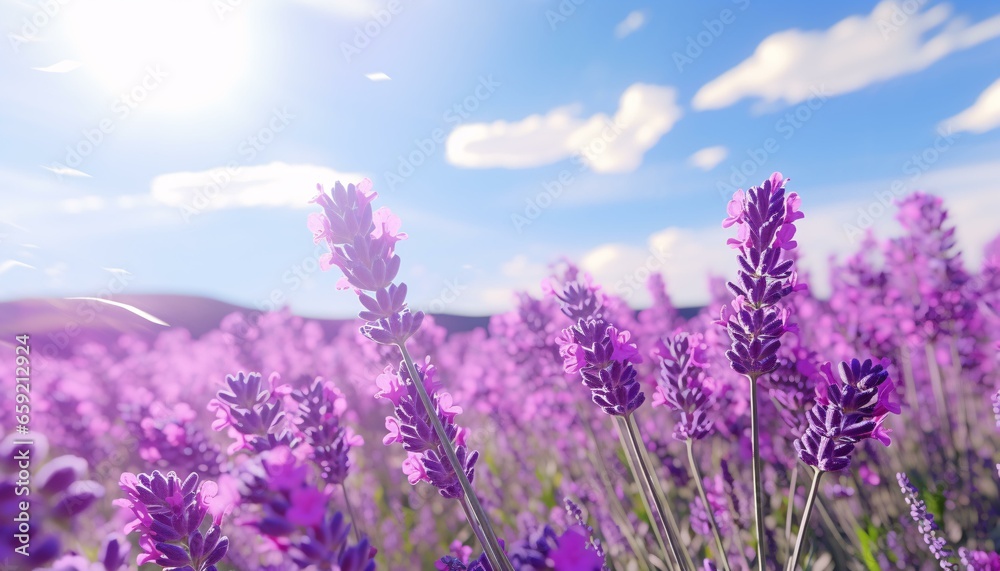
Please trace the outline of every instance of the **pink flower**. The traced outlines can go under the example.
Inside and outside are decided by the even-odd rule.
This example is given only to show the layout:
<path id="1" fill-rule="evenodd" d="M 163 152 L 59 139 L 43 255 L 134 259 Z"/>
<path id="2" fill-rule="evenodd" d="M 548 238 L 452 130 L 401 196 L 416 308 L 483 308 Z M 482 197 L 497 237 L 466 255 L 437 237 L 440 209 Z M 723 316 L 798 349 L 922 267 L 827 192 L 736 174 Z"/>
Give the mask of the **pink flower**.
<path id="1" fill-rule="evenodd" d="M 408 392 L 404 385 L 402 386 L 396 373 L 393 367 L 390 365 L 383 370 L 383 373 L 377 376 L 375 382 L 379 389 L 374 398 L 388 398 L 393 404 L 393 406 L 398 406 L 402 398 L 406 396 Z"/>
<path id="2" fill-rule="evenodd" d="M 430 480 L 422 463 L 422 454 L 418 453 L 408 452 L 408 458 L 403 461 L 402 468 L 403 473 L 407 475 L 410 484 L 414 485 L 421 481 L 425 481 L 429 482 Z"/>
<path id="3" fill-rule="evenodd" d="M 401 227 L 401 222 L 400 218 L 392 213 L 388 207 L 382 207 L 373 212 L 373 220 L 375 227 L 371 235 L 375 240 L 384 236 L 390 238 L 394 242 L 408 238 L 406 234 L 398 231 Z"/>
<path id="4" fill-rule="evenodd" d="M 387 416 L 385 422 L 385 426 L 389 433 L 384 437 L 382 441 L 385 446 L 388 446 L 394 443 L 403 442 L 403 437 L 400 430 L 401 426 L 398 420 L 393 416 Z"/>
<path id="5" fill-rule="evenodd" d="M 626 330 L 620 331 L 613 326 L 608 326 L 607 333 L 611 339 L 613 347 L 612 356 L 611 358 L 616 361 L 628 360 L 634 364 L 642 363 L 642 357 L 635 343 L 630 343 L 631 333 Z"/>
<path id="6" fill-rule="evenodd" d="M 581 526 L 577 525 L 570 528 L 557 539 L 558 547 L 549 553 L 550 564 L 555 571 L 600 571 L 605 561 L 592 549 L 588 549 L 588 532 Z"/>
<path id="7" fill-rule="evenodd" d="M 741 189 L 736 191 L 727 206 L 727 217 L 722 224 L 722 228 L 728 228 L 735 224 L 742 224 L 745 214 L 744 210 L 746 199 L 744 191 Z"/>
<path id="8" fill-rule="evenodd" d="M 555 338 L 555 342 L 559 347 L 559 353 L 563 360 L 563 370 L 569 374 L 577 374 L 585 364 L 585 354 L 583 348 L 575 342 L 571 328 L 560 332 Z"/>
<path id="9" fill-rule="evenodd" d="M 438 398 L 437 404 L 442 417 L 452 420 L 459 414 L 463 412 L 462 407 L 455 404 L 453 396 L 447 392 L 441 392 L 437 394 Z"/>
<path id="10" fill-rule="evenodd" d="M 318 526 L 322 522 L 329 499 L 327 495 L 312 487 L 307 487 L 292 491 L 290 495 L 291 505 L 286 514 L 288 521 L 299 526 L 308 527 Z"/>
<path id="11" fill-rule="evenodd" d="M 269 477 L 268 483 L 270 490 L 291 490 L 301 487 L 306 478 L 308 467 L 300 463 L 288 447 L 282 446 L 268 451 L 261 454 L 264 465 Z"/>

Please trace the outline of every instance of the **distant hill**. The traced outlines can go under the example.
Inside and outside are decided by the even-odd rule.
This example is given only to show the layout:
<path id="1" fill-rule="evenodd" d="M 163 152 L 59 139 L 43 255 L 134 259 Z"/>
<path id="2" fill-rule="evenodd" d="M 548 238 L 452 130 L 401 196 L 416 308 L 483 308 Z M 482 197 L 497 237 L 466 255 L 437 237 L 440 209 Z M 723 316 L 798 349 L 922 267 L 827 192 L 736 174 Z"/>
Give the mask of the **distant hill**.
<path id="1" fill-rule="evenodd" d="M 0 342 L 5 342 L 17 335 L 27 333 L 62 349 L 85 330 L 89 339 L 112 341 L 124 333 L 152 338 L 166 329 L 126 310 L 90 300 L 58 299 L 26 299 L 0 303 Z M 253 313 L 251 309 L 206 297 L 166 294 L 125 294 L 115 297 L 114 301 L 137 308 L 174 327 L 186 328 L 195 338 L 216 328 L 224 317 L 234 312 Z M 487 328 L 489 316 L 465 316 L 442 314 L 434 316 L 435 321 L 451 333 L 470 331 L 478 327 Z M 350 320 L 315 319 L 329 332 L 335 332 Z M 691 318 L 700 308 L 683 308 L 678 311 L 684 318 Z"/>

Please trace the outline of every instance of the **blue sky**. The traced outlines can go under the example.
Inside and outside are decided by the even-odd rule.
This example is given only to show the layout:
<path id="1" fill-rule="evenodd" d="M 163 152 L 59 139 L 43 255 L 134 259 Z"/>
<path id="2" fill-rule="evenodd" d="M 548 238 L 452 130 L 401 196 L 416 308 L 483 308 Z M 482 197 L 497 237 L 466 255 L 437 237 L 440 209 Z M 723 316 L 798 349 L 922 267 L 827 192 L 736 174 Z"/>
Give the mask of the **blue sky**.
<path id="1" fill-rule="evenodd" d="M 286 304 L 305 316 L 346 316 L 356 311 L 356 299 L 333 288 L 337 275 L 316 271 L 317 248 L 304 224 L 316 183 L 370 176 L 383 204 L 398 214 L 410 239 L 399 246 L 413 305 L 426 310 L 481 315 L 510 308 L 514 289 L 537 290 L 548 264 L 567 255 L 638 307 L 649 301 L 640 284 L 651 270 L 663 271 L 679 304 L 705 303 L 707 274 L 731 274 L 734 261 L 720 226 L 728 194 L 781 170 L 803 198 L 802 261 L 822 285 L 828 256 L 851 251 L 860 231 L 871 225 L 883 237 L 897 230 L 884 205 L 906 190 L 923 189 L 944 196 L 959 227 L 960 242 L 975 267 L 983 244 L 999 232 L 1000 183 L 1000 9 L 983 2 L 823 3 L 733 1 L 703 2 L 599 2 L 595 0 L 396 1 L 98 0 L 21 0 L 0 7 L 8 45 L 0 47 L 4 89 L 0 93 L 0 298 L 96 296 L 123 282 L 126 293 L 178 293 L 209 296 L 260 309 Z"/>

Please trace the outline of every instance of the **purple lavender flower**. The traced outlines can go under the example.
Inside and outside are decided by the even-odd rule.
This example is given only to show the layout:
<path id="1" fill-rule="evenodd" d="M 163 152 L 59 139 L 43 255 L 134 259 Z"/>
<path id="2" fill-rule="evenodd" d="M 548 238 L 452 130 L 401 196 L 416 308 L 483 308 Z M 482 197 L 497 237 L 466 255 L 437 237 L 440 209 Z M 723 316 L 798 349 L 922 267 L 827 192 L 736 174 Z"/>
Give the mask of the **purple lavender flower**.
<path id="1" fill-rule="evenodd" d="M 394 252 L 395 243 L 406 238 L 406 233 L 399 233 L 400 219 L 384 207 L 373 213 L 371 203 L 377 196 L 369 179 L 365 179 L 357 185 L 349 184 L 346 189 L 338 180 L 330 196 L 318 185 L 319 195 L 313 200 L 323 208 L 324 213 L 309 215 L 309 227 L 313 230 L 315 243 L 325 242 L 331 251 L 320 259 L 322 269 L 338 266 L 345 276 L 338 285 L 338 289 L 354 288 L 365 309 L 358 315 L 367 322 L 362 328 L 363 334 L 377 343 L 389 345 L 402 343 L 417 331 L 423 318 L 423 312 L 411 313 L 405 301 L 407 289 L 405 284 L 394 284 L 400 265 L 400 258 Z"/>
<path id="2" fill-rule="evenodd" d="M 641 363 L 642 359 L 628 331 L 619 330 L 604 319 L 601 313 L 603 302 L 597 288 L 585 277 L 581 278 L 576 268 L 571 266 L 566 271 L 560 287 L 546 281 L 542 286 L 559 300 L 562 312 L 577 322 L 555 338 L 564 363 L 564 371 L 571 374 L 580 373 L 584 385 L 591 390 L 593 402 L 602 408 L 607 414 L 615 416 L 628 416 L 645 401 L 645 396 L 641 389 L 633 363 Z"/>
<path id="3" fill-rule="evenodd" d="M 236 376 L 227 375 L 226 380 L 228 390 L 219 391 L 216 398 L 209 403 L 208 409 L 216 412 L 217 420 L 212 426 L 217 431 L 230 426 L 237 440 L 229 449 L 230 455 L 243 449 L 259 452 L 272 449 L 278 446 L 292 444 L 292 434 L 283 427 L 285 419 L 280 397 L 292 390 L 286 385 L 279 385 L 280 378 L 275 374 L 269 378 L 269 389 L 261 387 L 261 373 L 244 374 L 241 370 Z"/>
<path id="4" fill-rule="evenodd" d="M 664 405 L 671 409 L 680 413 L 680 418 L 675 426 L 673 434 L 675 439 L 682 441 L 690 439 L 698 440 L 708 436 L 712 432 L 713 422 L 708 417 L 707 412 L 711 405 L 711 392 L 703 385 L 706 378 L 704 354 L 705 349 L 698 334 L 692 337 L 685 333 L 681 333 L 671 338 L 662 339 L 659 345 L 660 369 L 657 378 L 657 388 L 653 398 L 653 407 Z"/>
<path id="5" fill-rule="evenodd" d="M 395 416 L 386 417 L 386 426 L 389 432 L 383 439 L 383 444 L 400 443 L 409 456 L 402 467 L 412 485 L 424 480 L 438 488 L 441 495 L 448 498 L 462 498 L 463 491 L 457 476 L 451 467 L 429 417 L 421 403 L 405 363 L 401 363 L 395 371 L 390 365 L 376 381 L 381 391 L 375 397 L 388 399 L 393 403 Z M 469 451 L 465 444 L 467 430 L 461 429 L 455 422 L 455 417 L 462 412 L 462 408 L 454 405 L 451 394 L 434 390 L 435 367 L 428 362 L 416 368 L 435 405 L 435 411 L 449 440 L 454 444 L 456 453 L 469 481 L 473 482 L 478 451 Z"/>
<path id="6" fill-rule="evenodd" d="M 588 538 L 590 534 L 585 527 L 577 525 L 569 528 L 562 535 L 558 535 L 547 525 L 536 529 L 523 540 L 512 546 L 507 551 L 511 562 L 517 571 L 600 571 L 604 566 L 604 557 L 592 548 Z M 437 569 L 444 571 L 492 571 L 491 565 L 482 557 L 467 563 L 453 555 L 443 556 L 438 562 Z"/>
<path id="7" fill-rule="evenodd" d="M 217 571 L 216 565 L 225 555 L 229 546 L 229 539 L 221 534 L 220 521 L 214 521 L 203 533 L 202 528 L 208 512 L 208 502 L 215 494 L 217 487 L 212 481 L 199 484 L 199 476 L 193 472 L 182 482 L 174 472 L 165 474 L 155 471 L 150 474 L 122 473 L 120 486 L 128 498 L 115 500 L 114 504 L 131 510 L 135 518 L 125 529 L 126 533 L 138 530 L 141 535 L 139 544 L 144 549 L 137 559 L 139 566 L 151 561 L 168 570 L 187 571 Z"/>
<path id="8" fill-rule="evenodd" d="M 967 571 L 996 571 L 1000 570 L 1000 554 L 994 552 L 990 552 L 971 550 L 963 547 L 959 549 L 960 561 Z"/>
<path id="9" fill-rule="evenodd" d="M 912 484 L 905 473 L 899 472 L 896 478 L 906 501 L 910 508 L 910 515 L 917 524 L 918 530 L 923 536 L 924 541 L 942 569 L 949 570 L 957 569 L 957 566 L 949 561 L 953 551 L 947 548 L 947 542 L 943 537 L 939 537 L 936 532 L 939 528 L 935 521 L 933 514 L 928 512 L 925 502 L 919 498 L 919 489 Z"/>
<path id="10" fill-rule="evenodd" d="M 60 538 L 54 533 L 57 528 L 72 528 L 78 524 L 78 518 L 98 500 L 104 496 L 104 487 L 97 482 L 85 479 L 88 469 L 88 461 L 76 456 L 66 455 L 46 460 L 49 444 L 44 435 L 37 433 L 30 433 L 26 436 L 10 435 L 0 441 L 0 563 L 7 561 L 25 565 L 24 569 L 37 569 L 56 558 L 61 551 Z M 22 464 L 25 460 L 35 473 L 27 472 L 31 477 L 24 481 Z M 21 504 L 26 500 L 31 510 L 26 512 Z M 22 513 L 28 513 L 28 520 L 18 520 Z M 30 440 L 34 444 L 18 444 L 23 439 Z"/>
<path id="11" fill-rule="evenodd" d="M 340 425 L 340 416 L 346 406 L 343 397 L 333 385 L 317 378 L 308 389 L 294 392 L 291 397 L 298 402 L 297 426 L 304 436 L 305 443 L 310 446 L 309 459 L 319 468 L 321 479 L 330 484 L 341 485 L 345 481 L 350 465 L 348 454 L 351 448 L 363 444 L 363 439 L 355 434 L 347 427 Z"/>
<path id="12" fill-rule="evenodd" d="M 881 425 L 889 413 L 899 414 L 899 405 L 893 401 L 895 389 L 888 372 L 882 364 L 874 365 L 870 359 L 864 362 L 854 359 L 850 363 L 844 362 L 839 365 L 840 381 L 835 380 L 829 362 L 821 368 L 827 380 L 826 386 L 817 388 L 817 401 L 808 414 L 809 427 L 795 444 L 800 460 L 822 471 L 833 471 L 843 469 L 850 465 L 850 458 L 856 444 L 864 439 L 873 438 L 888 446 L 890 441 L 887 430 Z"/>
<path id="13" fill-rule="evenodd" d="M 294 544 L 291 553 L 292 560 L 302 569 L 336 569 L 340 571 L 375 571 L 374 554 L 374 549 L 370 547 L 367 538 L 363 538 L 355 545 L 349 545 L 348 540 L 351 525 L 345 522 L 340 512 L 335 512 L 331 515 L 326 515 L 320 524 L 310 529 L 305 537 Z"/>
<path id="14" fill-rule="evenodd" d="M 738 238 L 729 240 L 730 245 L 739 249 L 739 264 L 738 281 L 726 284 L 735 297 L 732 314 L 726 306 L 722 308 L 721 323 L 726 325 L 733 344 L 727 355 L 734 370 L 755 379 L 774 370 L 777 366 L 776 354 L 780 344 L 780 338 L 789 328 L 777 303 L 796 289 L 792 260 L 783 258 L 782 251 L 794 248 L 795 221 L 804 217 L 798 210 L 800 200 L 795 192 L 785 196 L 785 181 L 780 173 L 775 173 L 760 187 L 754 187 L 745 192 L 737 191 L 729 205 L 729 216 L 723 223 L 724 228 L 738 224 Z"/>

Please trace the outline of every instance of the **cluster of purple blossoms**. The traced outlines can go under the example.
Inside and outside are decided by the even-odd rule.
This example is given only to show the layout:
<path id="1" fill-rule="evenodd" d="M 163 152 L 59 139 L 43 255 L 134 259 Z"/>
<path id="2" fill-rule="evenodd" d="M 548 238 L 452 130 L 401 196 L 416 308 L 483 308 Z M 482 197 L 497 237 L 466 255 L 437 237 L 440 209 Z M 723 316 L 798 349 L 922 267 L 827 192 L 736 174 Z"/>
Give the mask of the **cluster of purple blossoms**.
<path id="1" fill-rule="evenodd" d="M 308 459 L 319 468 L 320 479 L 328 484 L 342 485 L 346 479 L 350 466 L 348 454 L 351 448 L 363 445 L 363 439 L 357 435 L 348 427 L 341 424 L 340 419 L 347 405 L 343 395 L 331 384 L 317 377 L 308 389 L 293 392 L 291 396 L 298 404 L 297 416 L 295 420 L 297 430 L 301 432 L 304 443 L 309 448 Z"/>
<path id="2" fill-rule="evenodd" d="M 330 510 L 332 484 L 315 482 L 315 473 L 301 457 L 307 447 L 301 445 L 296 451 L 282 445 L 259 454 L 240 476 L 239 494 L 240 503 L 245 506 L 259 506 L 258 515 L 250 515 L 245 511 L 241 524 L 254 527 L 267 539 L 276 551 L 288 554 L 300 568 L 338 569 L 356 571 L 372 571 L 375 553 L 365 536 L 356 545 L 349 544 L 347 538 L 352 526 L 345 522 L 341 512 Z"/>
<path id="3" fill-rule="evenodd" d="M 840 382 L 834 377 L 830 362 L 820 367 L 827 381 L 826 385 L 817 388 L 816 403 L 807 414 L 809 425 L 805 432 L 794 444 L 801 461 L 822 471 L 837 471 L 850 465 L 851 455 L 857 443 L 869 437 L 889 446 L 889 430 L 883 427 L 883 422 L 889 413 L 899 414 L 900 408 L 894 400 L 895 388 L 883 364 L 874 364 L 870 359 L 864 362 L 854 359 L 850 363 L 842 362 L 838 367 Z"/>
<path id="4" fill-rule="evenodd" d="M 988 552 L 968 549 L 963 547 L 958 550 L 961 563 L 967 571 L 1000 571 L 1000 554 L 993 552 Z"/>
<path id="5" fill-rule="evenodd" d="M 640 407 L 645 400 L 634 365 L 642 362 L 641 356 L 628 331 L 620 330 L 608 322 L 601 313 L 603 303 L 597 289 L 585 278 L 581 278 L 576 269 L 570 267 L 559 287 L 546 283 L 546 288 L 559 299 L 561 311 L 576 323 L 556 337 L 565 372 L 572 374 L 580 373 L 584 385 L 590 389 L 593 402 L 602 408 L 606 414 L 616 416 L 627 416 Z"/>
<path id="6" fill-rule="evenodd" d="M 0 562 L 17 561 L 33 568 L 38 568 L 58 557 L 61 549 L 60 540 L 53 527 L 70 527 L 78 517 L 104 495 L 104 488 L 99 483 L 84 478 L 88 471 L 88 462 L 82 458 L 70 455 L 61 456 L 45 461 L 49 447 L 48 440 L 41 434 L 31 433 L 26 437 L 12 434 L 0 440 L 0 535 Z M 30 514 L 21 506 L 30 490 Z M 24 439 L 34 444 L 19 444 Z M 32 476 L 24 480 L 24 473 Z"/>
<path id="7" fill-rule="evenodd" d="M 394 416 L 386 417 L 385 425 L 388 431 L 382 442 L 387 445 L 399 442 L 408 454 L 402 468 L 412 486 L 423 480 L 435 486 L 443 497 L 450 498 L 460 498 L 463 494 L 463 489 L 445 454 L 443 446 L 434 429 L 428 413 L 422 405 L 405 363 L 401 362 L 395 370 L 390 364 L 376 380 L 379 390 L 375 397 L 388 399 L 394 406 Z M 464 469 L 469 482 L 473 482 L 478 451 L 469 451 L 466 446 L 467 430 L 460 427 L 454 422 L 456 417 L 463 409 L 455 404 L 449 392 L 438 391 L 435 382 L 436 368 L 428 361 L 423 365 L 416 365 L 420 379 L 433 401 L 436 414 Z"/>
<path id="8" fill-rule="evenodd" d="M 192 472 L 183 482 L 173 471 L 165 474 L 155 471 L 150 474 L 123 473 L 119 485 L 128 498 L 115 500 L 114 504 L 131 510 L 135 518 L 126 528 L 126 534 L 138 530 L 141 535 L 139 544 L 143 551 L 136 560 L 139 565 L 152 562 L 168 570 L 185 571 L 217 571 L 216 564 L 226 555 L 230 541 L 220 532 L 221 517 L 215 518 L 204 532 L 202 528 L 209 511 L 209 502 L 217 493 L 215 482 L 200 483 L 198 475 Z"/>
<path id="9" fill-rule="evenodd" d="M 511 563 L 517 571 L 601 571 L 604 567 L 604 556 L 591 547 L 588 529 L 581 525 L 572 526 L 559 536 L 550 526 L 545 525 L 535 530 L 520 542 L 510 547 L 507 552 Z M 467 552 L 444 556 L 435 565 L 440 571 L 493 571 L 489 563 L 482 557 L 469 561 Z"/>
<path id="10" fill-rule="evenodd" d="M 705 386 L 707 361 L 706 354 L 707 348 L 702 341 L 700 335 L 691 335 L 680 333 L 673 337 L 662 339 L 656 348 L 660 358 L 660 369 L 657 378 L 657 386 L 652 403 L 654 407 L 665 406 L 680 413 L 680 417 L 674 429 L 673 435 L 675 439 L 682 441 L 690 439 L 699 440 L 711 434 L 714 422 L 708 417 L 708 411 L 712 404 L 711 391 Z"/>
<path id="11" fill-rule="evenodd" d="M 208 409 L 216 413 L 217 419 L 211 427 L 217 431 L 228 427 L 236 442 L 227 450 L 230 455 L 242 450 L 261 452 L 283 445 L 287 446 L 292 444 L 293 435 L 283 427 L 285 415 L 282 409 L 281 397 L 291 391 L 290 387 L 280 384 L 280 377 L 273 373 L 269 378 L 267 390 L 261 386 L 262 375 L 258 373 L 245 374 L 241 371 L 235 376 L 227 375 L 226 380 L 228 390 L 219 391 L 215 399 L 208 404 Z"/>
<path id="12" fill-rule="evenodd" d="M 207 408 L 216 412 L 215 430 L 228 428 L 237 441 L 230 449 L 231 454 L 245 449 L 253 456 L 239 470 L 234 499 L 246 506 L 258 506 L 258 514 L 245 513 L 240 524 L 255 527 L 278 552 L 288 553 L 298 567 L 332 568 L 355 571 L 372 571 L 374 553 L 365 537 L 353 546 L 346 541 L 351 528 L 340 512 L 328 510 L 334 486 L 343 486 L 350 468 L 349 449 L 363 444 L 363 440 L 339 421 L 348 404 L 333 384 L 317 378 L 303 389 L 294 391 L 275 374 L 270 375 L 267 387 L 262 386 L 260 373 L 240 374 L 226 377 L 228 390 L 219 391 Z M 232 507 L 220 505 L 222 511 Z"/>
<path id="13" fill-rule="evenodd" d="M 804 217 L 799 208 L 801 201 L 796 193 L 785 194 L 785 181 L 780 173 L 774 173 L 762 186 L 736 192 L 728 206 L 728 216 L 723 223 L 723 227 L 738 226 L 738 238 L 727 241 L 731 246 L 739 249 L 738 281 L 726 284 L 735 297 L 731 309 L 723 306 L 719 323 L 727 327 L 733 344 L 727 354 L 734 371 L 755 379 L 774 370 L 777 366 L 776 354 L 780 346 L 780 337 L 794 326 L 786 324 L 784 314 L 777 303 L 798 288 L 793 270 L 793 261 L 784 256 L 782 252 L 796 248 L 794 222 Z"/>
<path id="14" fill-rule="evenodd" d="M 947 541 L 936 533 L 939 528 L 933 515 L 927 509 L 926 503 L 919 498 L 919 489 L 912 484 L 905 473 L 899 472 L 897 476 L 897 481 L 908 505 L 910 506 L 910 514 L 930 551 L 939 564 L 941 569 L 950 570 L 959 568 L 949 560 L 953 552 L 947 548 Z"/>
<path id="15" fill-rule="evenodd" d="M 399 232 L 400 220 L 385 207 L 372 211 L 371 202 L 377 197 L 368 178 L 355 185 L 350 183 L 346 188 L 338 181 L 329 196 L 319 185 L 319 193 L 313 201 L 321 206 L 324 212 L 309 215 L 308 223 L 316 243 L 325 242 L 331 251 L 319 259 L 323 270 L 336 266 L 343 271 L 344 277 L 338 284 L 338 289 L 354 288 L 365 308 L 359 315 L 366 323 L 362 329 L 364 335 L 377 343 L 391 345 L 402 343 L 418 330 L 423 319 L 423 312 L 411 313 L 405 301 L 407 290 L 406 283 L 394 284 L 400 265 L 400 258 L 394 251 L 396 242 L 406 238 L 406 234 Z"/>

